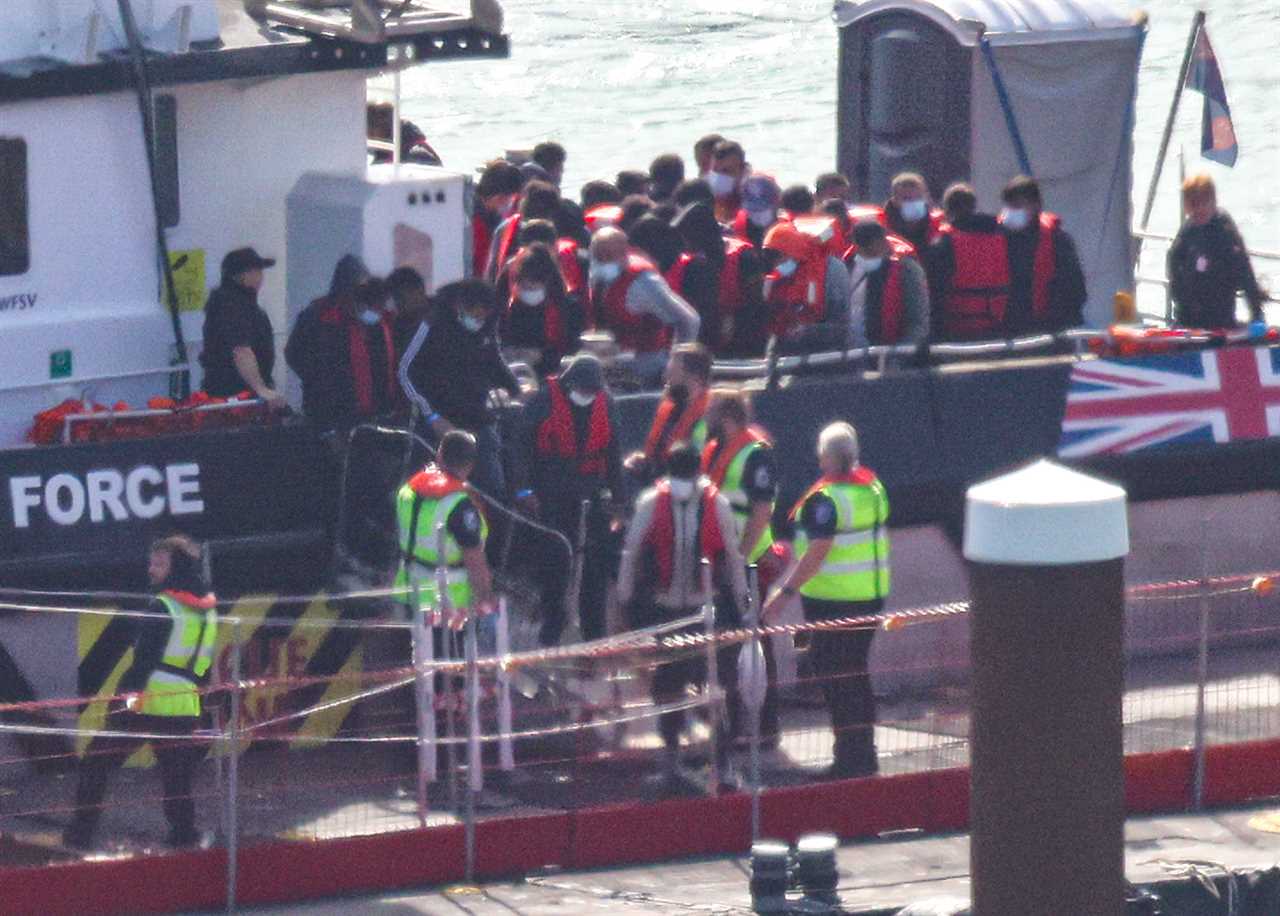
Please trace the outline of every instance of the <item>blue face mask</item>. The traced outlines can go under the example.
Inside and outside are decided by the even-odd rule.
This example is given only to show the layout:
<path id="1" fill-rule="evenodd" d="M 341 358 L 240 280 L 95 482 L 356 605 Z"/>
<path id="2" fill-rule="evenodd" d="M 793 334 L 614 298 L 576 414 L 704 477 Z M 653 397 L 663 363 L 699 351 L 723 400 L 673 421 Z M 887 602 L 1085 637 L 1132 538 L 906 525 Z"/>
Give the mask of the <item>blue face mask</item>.
<path id="1" fill-rule="evenodd" d="M 463 328 L 469 332 L 473 333 L 477 333 L 482 330 L 485 324 L 485 319 L 482 317 L 477 317 L 465 312 L 459 312 L 459 320 Z"/>
<path id="2" fill-rule="evenodd" d="M 1005 207 L 1002 211 L 1001 216 L 1001 221 L 1005 227 L 1011 231 L 1020 231 L 1026 228 L 1029 224 L 1029 219 L 1030 215 L 1026 209 L 1022 208 Z"/>
<path id="3" fill-rule="evenodd" d="M 381 312 L 373 309 L 365 309 L 359 313 L 359 318 L 364 325 L 372 326 L 377 324 L 381 318 Z"/>
<path id="4" fill-rule="evenodd" d="M 790 278 L 796 271 L 798 267 L 798 262 L 793 259 L 787 259 L 777 264 L 776 271 L 782 278 Z"/>
<path id="5" fill-rule="evenodd" d="M 910 222 L 918 221 L 925 218 L 927 214 L 927 207 L 926 202 L 922 199 L 917 199 L 904 202 L 899 205 L 899 211 L 903 219 Z"/>

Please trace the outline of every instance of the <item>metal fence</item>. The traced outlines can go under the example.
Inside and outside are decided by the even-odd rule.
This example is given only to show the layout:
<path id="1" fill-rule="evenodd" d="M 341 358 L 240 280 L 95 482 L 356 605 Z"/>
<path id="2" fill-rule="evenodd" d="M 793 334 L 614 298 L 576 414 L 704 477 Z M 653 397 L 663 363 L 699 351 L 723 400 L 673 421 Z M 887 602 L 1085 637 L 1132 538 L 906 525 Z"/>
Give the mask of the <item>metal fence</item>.
<path id="1" fill-rule="evenodd" d="M 895 641 L 929 642 L 965 627 L 968 607 L 960 603 L 819 624 L 791 620 L 771 627 L 716 631 L 710 613 L 585 644 L 543 649 L 534 647 L 536 622 L 508 607 L 457 629 L 404 619 L 386 591 L 337 596 L 239 600 L 224 608 L 214 680 L 204 692 L 209 721 L 192 739 L 206 750 L 193 789 L 199 821 L 228 852 L 227 899 L 234 908 L 239 856 L 264 840 L 320 841 L 424 828 L 465 829 L 469 872 L 475 860 L 475 826 L 489 819 L 736 790 L 751 794 L 821 780 L 832 761 L 833 732 L 806 643 L 832 628 L 874 633 L 870 670 L 879 708 L 873 728 L 880 777 L 967 766 L 969 715 L 966 665 L 919 653 L 911 671 L 885 662 Z M 1280 677 L 1272 658 L 1280 630 L 1280 597 L 1272 593 L 1272 572 L 1130 588 L 1127 600 L 1128 677 L 1124 706 L 1126 754 L 1193 748 L 1197 802 L 1203 800 L 1205 751 L 1212 746 L 1280 737 Z M 90 739 L 122 727 L 106 710 L 124 699 L 113 686 L 129 661 L 126 652 L 91 692 L 82 677 L 66 696 L 0 706 L 0 831 L 7 839 L 0 865 L 59 861 L 72 855 L 57 840 L 72 811 L 77 774 Z M 165 829 L 160 785 L 143 751 L 114 777 L 93 855 L 116 857 L 158 848 Z M 118 596 L 60 603 L 43 594 L 0 604 L 35 628 L 74 625 L 81 649 L 92 653 L 106 628 L 145 617 Z M 731 691 L 739 650 L 757 640 L 771 640 L 779 661 L 780 728 L 775 743 L 749 740 L 756 720 L 746 690 Z M 648 688 L 657 668 L 684 663 L 711 674 L 701 686 L 655 706 Z M 658 718 L 665 713 L 687 717 L 679 780 L 662 780 Z M 726 731 L 727 706 L 736 699 L 746 710 L 736 735 Z"/>

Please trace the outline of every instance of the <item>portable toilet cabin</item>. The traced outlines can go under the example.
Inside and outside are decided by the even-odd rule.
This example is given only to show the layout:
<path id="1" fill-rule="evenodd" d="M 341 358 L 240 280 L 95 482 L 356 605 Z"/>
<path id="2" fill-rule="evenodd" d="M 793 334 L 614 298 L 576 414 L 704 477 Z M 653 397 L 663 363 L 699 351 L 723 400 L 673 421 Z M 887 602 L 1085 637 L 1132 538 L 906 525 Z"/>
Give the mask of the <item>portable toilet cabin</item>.
<path id="1" fill-rule="evenodd" d="M 892 176 L 904 170 L 922 173 L 936 199 L 953 181 L 968 180 L 977 192 L 980 210 L 998 210 L 1000 190 L 1011 177 L 1026 171 L 1040 182 L 1045 208 L 1058 214 L 1077 244 L 1089 291 L 1084 320 L 1093 327 L 1111 324 L 1113 293 L 1133 286 L 1130 201 L 1134 99 L 1145 26 L 1113 0 L 838 0 L 833 13 L 840 31 L 837 164 L 865 197 L 876 202 L 888 198 Z"/>

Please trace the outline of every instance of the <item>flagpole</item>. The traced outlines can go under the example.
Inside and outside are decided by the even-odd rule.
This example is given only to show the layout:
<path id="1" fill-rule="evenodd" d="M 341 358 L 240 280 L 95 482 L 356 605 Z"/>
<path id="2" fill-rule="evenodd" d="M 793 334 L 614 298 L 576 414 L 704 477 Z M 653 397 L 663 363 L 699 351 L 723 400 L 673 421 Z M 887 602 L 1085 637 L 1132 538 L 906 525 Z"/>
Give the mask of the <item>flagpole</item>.
<path id="1" fill-rule="evenodd" d="M 1179 72 L 1177 86 L 1165 126 L 1156 160 L 1154 173 L 1149 188 L 1139 229 L 1145 231 L 1148 226 L 1156 195 L 1158 183 L 1166 156 L 1196 42 L 1197 36 L 1205 21 L 1206 15 L 1203 10 L 1198 10 L 1195 14 Z"/>

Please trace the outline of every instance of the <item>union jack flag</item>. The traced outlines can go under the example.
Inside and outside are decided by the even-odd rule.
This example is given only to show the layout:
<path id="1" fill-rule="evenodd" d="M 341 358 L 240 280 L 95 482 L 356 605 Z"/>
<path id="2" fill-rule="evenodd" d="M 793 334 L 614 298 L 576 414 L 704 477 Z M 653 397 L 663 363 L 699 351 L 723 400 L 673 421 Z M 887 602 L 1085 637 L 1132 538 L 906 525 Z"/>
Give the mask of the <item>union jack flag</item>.
<path id="1" fill-rule="evenodd" d="M 1078 363 L 1072 370 L 1058 453 L 1066 458 L 1188 444 L 1208 444 L 1280 436 L 1280 349 L 1239 347 L 1198 353 L 1166 354 Z"/>

